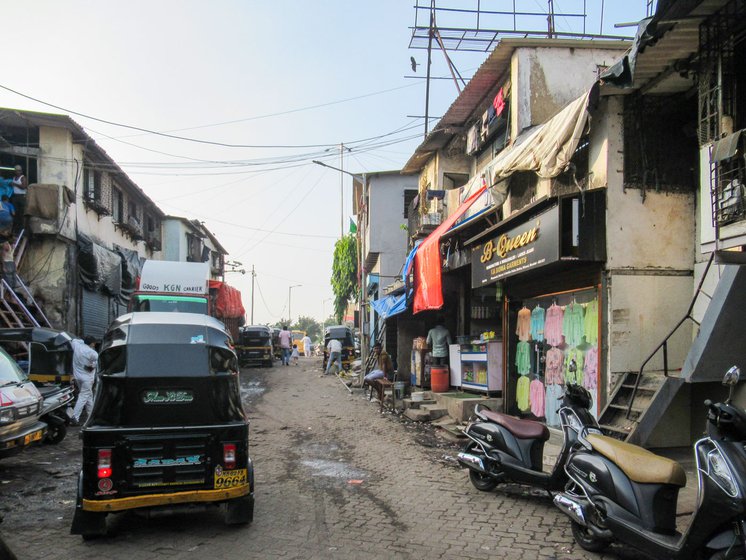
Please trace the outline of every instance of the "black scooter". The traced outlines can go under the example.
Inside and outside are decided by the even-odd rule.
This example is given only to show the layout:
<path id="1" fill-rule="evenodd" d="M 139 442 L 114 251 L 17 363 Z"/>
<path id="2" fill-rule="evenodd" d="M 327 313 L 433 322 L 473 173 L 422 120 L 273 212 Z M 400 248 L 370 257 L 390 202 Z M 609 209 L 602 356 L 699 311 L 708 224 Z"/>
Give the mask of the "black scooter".
<path id="1" fill-rule="evenodd" d="M 562 489 L 567 481 L 564 466 L 570 451 L 576 446 L 580 437 L 590 431 L 600 434 L 599 426 L 589 411 L 592 402 L 590 393 L 583 387 L 576 385 L 567 385 L 559 412 L 564 436 L 563 447 L 551 472 L 543 471 L 543 451 L 545 442 L 549 439 L 549 430 L 544 424 L 535 421 L 520 419 L 477 406 L 474 413 L 479 419 L 469 423 L 463 432 L 470 440 L 457 458 L 461 466 L 469 469 L 470 482 L 480 491 L 491 491 L 501 482 L 511 482 L 529 485 L 550 491 Z"/>
<path id="2" fill-rule="evenodd" d="M 44 422 L 49 426 L 43 443 L 58 444 L 65 438 L 70 419 L 66 413 L 66 408 L 74 397 L 72 386 L 65 386 L 56 385 L 52 386 L 41 386 L 37 388 L 44 398 L 40 420 Z"/>
<path id="3" fill-rule="evenodd" d="M 573 536 L 578 544 L 586 550 L 598 552 L 616 540 L 634 547 L 655 558 L 675 558 L 746 559 L 746 426 L 746 412 L 730 403 L 741 372 L 735 366 L 726 373 L 723 384 L 730 386 L 729 396 L 725 403 L 704 402 L 708 408 L 707 435 L 694 444 L 698 478 L 698 495 L 696 508 L 686 534 L 676 532 L 676 507 L 679 489 L 686 485 L 686 476 L 681 466 L 674 461 L 656 455 L 642 448 L 603 436 L 589 434 L 581 443 L 583 447 L 571 454 L 566 467 L 569 480 L 565 491 L 556 495 L 553 502 L 572 520 Z"/>

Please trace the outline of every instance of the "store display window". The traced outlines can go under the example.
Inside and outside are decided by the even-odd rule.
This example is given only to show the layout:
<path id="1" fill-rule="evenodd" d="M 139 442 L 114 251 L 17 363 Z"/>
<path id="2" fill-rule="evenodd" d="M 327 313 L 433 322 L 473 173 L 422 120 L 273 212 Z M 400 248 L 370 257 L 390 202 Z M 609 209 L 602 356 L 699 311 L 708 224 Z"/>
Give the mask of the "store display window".
<path id="1" fill-rule="evenodd" d="M 600 356 L 598 349 L 600 335 L 599 306 L 599 289 L 595 287 L 535 297 L 507 303 L 508 330 L 509 340 L 506 353 L 508 390 L 506 394 L 506 410 L 512 414 L 541 420 L 553 427 L 559 427 L 559 417 L 557 413 L 566 384 L 578 384 L 587 388 L 593 397 L 592 414 L 598 419 Z"/>

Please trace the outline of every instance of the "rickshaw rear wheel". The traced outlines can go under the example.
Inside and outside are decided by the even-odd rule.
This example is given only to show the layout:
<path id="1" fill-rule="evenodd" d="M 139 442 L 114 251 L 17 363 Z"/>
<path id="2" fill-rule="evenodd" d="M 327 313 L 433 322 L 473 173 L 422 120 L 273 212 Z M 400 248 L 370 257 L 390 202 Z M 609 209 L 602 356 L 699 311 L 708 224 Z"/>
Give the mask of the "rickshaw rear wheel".
<path id="1" fill-rule="evenodd" d="M 225 503 L 225 523 L 228 525 L 232 525 L 247 524 L 253 522 L 254 500 L 253 495 L 249 495 L 233 499 Z"/>

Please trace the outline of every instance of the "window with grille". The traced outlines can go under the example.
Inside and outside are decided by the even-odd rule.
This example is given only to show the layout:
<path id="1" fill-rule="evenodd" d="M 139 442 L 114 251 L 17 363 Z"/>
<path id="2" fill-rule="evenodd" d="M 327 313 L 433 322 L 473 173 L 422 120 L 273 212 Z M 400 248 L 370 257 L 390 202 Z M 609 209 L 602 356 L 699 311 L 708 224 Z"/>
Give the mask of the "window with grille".
<path id="1" fill-rule="evenodd" d="M 84 168 L 84 196 L 86 200 L 99 202 L 101 199 L 101 172 L 89 168 Z"/>
<path id="2" fill-rule="evenodd" d="M 124 223 L 124 200 L 122 191 L 116 187 L 112 187 L 112 218 L 114 222 L 120 223 Z"/>
<path id="3" fill-rule="evenodd" d="M 406 220 L 409 216 L 410 206 L 412 202 L 418 193 L 418 189 L 404 189 L 404 203 L 403 216 Z"/>

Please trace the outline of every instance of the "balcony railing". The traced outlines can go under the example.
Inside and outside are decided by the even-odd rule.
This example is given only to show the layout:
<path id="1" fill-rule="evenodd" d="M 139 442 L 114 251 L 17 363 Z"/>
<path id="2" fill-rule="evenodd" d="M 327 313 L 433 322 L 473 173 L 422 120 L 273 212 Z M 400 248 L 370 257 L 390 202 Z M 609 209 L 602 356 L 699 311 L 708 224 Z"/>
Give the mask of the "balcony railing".
<path id="1" fill-rule="evenodd" d="M 419 207 L 419 197 L 415 197 L 408 207 L 408 231 L 411 238 L 416 239 L 428 236 L 443 221 L 444 213 L 442 202 L 439 204 L 428 204 L 428 209 L 433 211 L 422 213 Z"/>
<path id="2" fill-rule="evenodd" d="M 743 156 L 743 140 L 740 131 L 716 143 L 713 152 L 713 160 L 711 164 L 711 195 L 714 226 L 723 226 L 746 218 L 746 160 Z"/>

